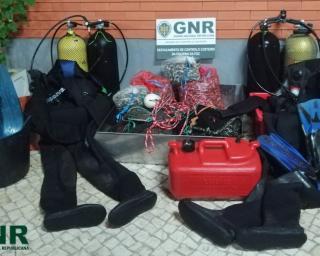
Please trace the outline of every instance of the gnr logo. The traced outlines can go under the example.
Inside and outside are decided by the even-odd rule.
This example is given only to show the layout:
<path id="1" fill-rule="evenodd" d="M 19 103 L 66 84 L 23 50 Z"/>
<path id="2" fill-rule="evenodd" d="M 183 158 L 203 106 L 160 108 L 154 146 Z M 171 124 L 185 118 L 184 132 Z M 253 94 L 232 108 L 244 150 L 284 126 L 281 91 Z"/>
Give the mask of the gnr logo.
<path id="1" fill-rule="evenodd" d="M 189 21 L 187 22 L 181 21 L 174 23 L 174 29 L 175 33 L 180 34 L 188 33 L 189 34 L 194 33 L 198 34 L 200 33 L 204 34 L 209 33 L 214 33 L 214 22 L 212 21 Z"/>
<path id="2" fill-rule="evenodd" d="M 0 249 L 5 250 L 28 250 L 28 242 L 26 238 L 27 231 L 27 227 L 23 225 L 15 226 L 8 226 L 10 227 L 4 226 L 0 226 Z"/>

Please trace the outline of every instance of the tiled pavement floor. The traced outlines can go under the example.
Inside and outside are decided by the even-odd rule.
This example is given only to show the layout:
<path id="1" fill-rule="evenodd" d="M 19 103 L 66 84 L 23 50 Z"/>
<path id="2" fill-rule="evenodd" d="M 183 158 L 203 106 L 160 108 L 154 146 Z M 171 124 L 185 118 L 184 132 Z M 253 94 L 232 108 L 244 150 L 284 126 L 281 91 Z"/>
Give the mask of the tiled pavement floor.
<path id="1" fill-rule="evenodd" d="M 33 152 L 31 156 L 31 168 L 26 178 L 11 186 L 0 190 L 0 225 L 26 225 L 28 229 L 27 238 L 29 242 L 29 251 L 6 251 L 0 250 L 0 255 L 35 255 L 58 256 L 75 255 L 80 256 L 84 255 L 105 256 L 112 255 L 116 256 L 139 255 L 179 256 L 188 255 L 197 256 L 210 255 L 214 256 L 231 255 L 301 255 L 309 255 L 320 256 L 320 220 L 319 209 L 302 211 L 301 224 L 305 229 L 309 240 L 300 249 L 278 250 L 271 250 L 260 252 L 249 252 L 236 249 L 232 246 L 221 248 L 212 244 L 207 240 L 202 238 L 184 226 L 177 212 L 177 202 L 169 198 L 164 189 L 167 179 L 167 169 L 163 166 L 125 164 L 128 168 L 137 173 L 148 189 L 155 191 L 158 195 L 157 205 L 151 210 L 141 215 L 129 224 L 119 229 L 113 229 L 107 228 L 105 223 L 93 228 L 77 229 L 52 233 L 45 232 L 42 227 L 42 215 L 38 205 L 40 189 L 43 177 L 41 167 L 39 153 Z M 79 176 L 77 193 L 79 203 L 98 203 L 104 205 L 109 212 L 117 203 L 100 192 Z M 200 202 L 205 206 L 217 209 L 227 206 L 234 202 L 217 201 L 219 202 Z"/>

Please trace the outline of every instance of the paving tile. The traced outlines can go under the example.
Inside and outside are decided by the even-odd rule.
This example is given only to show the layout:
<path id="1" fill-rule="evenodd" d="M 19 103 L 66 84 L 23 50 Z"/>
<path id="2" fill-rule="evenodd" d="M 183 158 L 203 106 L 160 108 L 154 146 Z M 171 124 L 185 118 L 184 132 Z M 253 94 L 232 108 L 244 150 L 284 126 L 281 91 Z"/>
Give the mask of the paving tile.
<path id="1" fill-rule="evenodd" d="M 132 251 L 131 253 L 124 245 L 120 245 L 116 247 L 111 251 L 112 255 L 117 256 L 127 256 L 132 255 Z"/>
<path id="2" fill-rule="evenodd" d="M 167 255 L 169 256 L 181 256 L 183 255 L 177 252 L 172 252 Z"/>
<path id="3" fill-rule="evenodd" d="M 320 245 L 317 245 L 316 247 L 311 250 L 311 255 L 314 256 L 319 256 L 320 254 Z"/>
<path id="4" fill-rule="evenodd" d="M 122 240 L 122 244 L 128 248 L 129 248 L 134 245 L 136 241 L 129 235 L 127 235 L 127 237 Z"/>
<path id="5" fill-rule="evenodd" d="M 146 231 L 142 230 L 140 231 L 135 235 L 135 239 L 140 242 L 146 241 L 149 237 L 149 235 Z"/>
<path id="6" fill-rule="evenodd" d="M 309 240 L 303 245 L 302 249 L 307 252 L 313 251 L 312 250 L 316 245 L 317 243 L 311 240 L 312 239 L 307 239 Z"/>
<path id="7" fill-rule="evenodd" d="M 195 251 L 193 249 L 186 245 L 187 244 L 182 243 L 177 249 L 177 251 L 183 255 L 193 255 L 191 254 Z"/>
<path id="8" fill-rule="evenodd" d="M 171 239 L 169 238 L 167 239 L 161 244 L 159 248 L 160 248 L 164 251 L 168 252 L 172 252 L 176 250 L 179 246 L 180 245 Z"/>
<path id="9" fill-rule="evenodd" d="M 161 243 L 161 240 L 155 237 L 150 237 L 146 242 L 147 245 L 148 243 L 148 246 L 154 249 L 158 248 Z"/>
<path id="10" fill-rule="evenodd" d="M 95 240 L 91 240 L 86 246 L 86 249 L 91 255 L 100 248 L 101 248 L 101 244 L 98 242 L 100 241 L 98 241 L 94 239 Z"/>
<path id="11" fill-rule="evenodd" d="M 143 245 L 143 244 L 139 242 L 135 242 L 132 246 L 128 247 L 128 248 L 131 252 L 140 254 L 141 252 L 141 250 L 145 249 L 143 248 L 147 248 L 147 247 Z"/>

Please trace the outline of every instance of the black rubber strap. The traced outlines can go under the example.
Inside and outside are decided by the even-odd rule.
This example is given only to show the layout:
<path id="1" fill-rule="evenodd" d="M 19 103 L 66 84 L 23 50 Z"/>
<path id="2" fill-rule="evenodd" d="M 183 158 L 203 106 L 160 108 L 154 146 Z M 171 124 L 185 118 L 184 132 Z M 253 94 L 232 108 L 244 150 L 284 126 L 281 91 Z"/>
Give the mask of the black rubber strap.
<path id="1" fill-rule="evenodd" d="M 248 113 L 253 111 L 258 108 L 260 109 L 264 112 L 269 112 L 270 108 L 267 100 L 263 99 L 260 97 L 256 96 L 252 96 L 244 100 L 229 107 L 225 110 L 221 110 L 220 113 L 222 118 L 228 118 Z"/>

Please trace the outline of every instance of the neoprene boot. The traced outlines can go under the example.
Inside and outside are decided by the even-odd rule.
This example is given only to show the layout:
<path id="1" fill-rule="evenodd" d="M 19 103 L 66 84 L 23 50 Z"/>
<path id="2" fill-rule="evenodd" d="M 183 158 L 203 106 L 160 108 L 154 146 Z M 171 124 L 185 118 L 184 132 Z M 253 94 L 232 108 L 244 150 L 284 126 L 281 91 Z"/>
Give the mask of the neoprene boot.
<path id="1" fill-rule="evenodd" d="M 301 246 L 306 242 L 307 237 L 303 229 L 299 224 L 301 203 L 300 192 L 304 189 L 304 185 L 300 183 L 284 184 L 273 184 L 269 183 L 267 187 L 263 200 L 262 211 L 263 224 L 260 226 L 255 226 L 242 229 L 237 232 L 236 237 L 236 242 L 241 248 L 252 250 L 260 250 L 282 248 L 280 249 L 291 248 L 296 248 Z"/>
<path id="2" fill-rule="evenodd" d="M 233 205 L 222 210 L 211 210 L 207 209 L 185 199 L 179 203 L 179 211 L 182 218 L 188 225 L 198 233 L 208 238 L 213 242 L 221 246 L 225 246 L 232 243 L 234 239 L 237 244 L 246 249 L 256 250 L 280 248 L 291 248 L 300 247 L 306 240 L 306 236 L 299 224 L 300 213 L 300 209 L 308 209 L 320 207 L 320 192 L 312 187 L 307 187 L 297 179 L 290 173 L 284 178 L 275 180 L 277 182 L 268 182 L 266 186 L 266 191 L 262 190 L 257 194 L 264 192 L 263 197 L 254 195 L 251 193 L 249 198 L 242 204 Z M 257 189 L 253 191 L 256 193 Z"/>
<path id="3" fill-rule="evenodd" d="M 266 172 L 269 168 L 268 161 L 267 161 L 263 152 L 261 152 L 263 175 L 262 179 L 258 183 L 243 203 L 233 205 L 221 210 L 210 210 L 194 203 L 188 200 L 184 200 L 180 201 L 178 207 L 180 215 L 186 224 L 197 233 L 207 238 L 214 243 L 220 246 L 226 246 L 232 243 L 235 239 L 238 230 L 248 227 L 259 225 L 261 224 L 261 205 L 266 183 Z"/>
<path id="4" fill-rule="evenodd" d="M 47 231 L 58 231 L 72 228 L 91 227 L 99 224 L 106 218 L 106 211 L 103 206 L 96 204 L 86 204 L 78 206 L 77 207 L 76 186 L 77 175 L 74 160 L 68 150 L 64 147 L 60 145 L 46 145 L 40 144 L 41 159 L 42 161 L 44 176 L 41 192 L 40 205 L 45 213 L 43 224 Z"/>
<path id="5" fill-rule="evenodd" d="M 222 210 L 211 210 L 203 207 L 188 200 L 181 200 L 178 206 L 180 215 L 187 225 L 196 232 L 205 237 L 217 245 L 225 247 L 233 242 L 236 236 L 236 234 L 240 229 L 251 226 L 259 225 L 261 224 L 260 209 L 260 201 L 256 201 L 232 205 Z"/>
<path id="6" fill-rule="evenodd" d="M 178 207 L 180 215 L 187 225 L 196 232 L 218 245 L 224 247 L 231 244 L 235 240 L 236 234 L 242 228 L 254 226 L 261 224 L 261 199 L 263 195 L 265 187 L 265 179 L 262 179 L 246 199 L 243 203 L 233 205 L 221 210 L 211 210 L 194 203 L 188 200 L 184 200 L 180 201 Z"/>
<path id="7" fill-rule="evenodd" d="M 303 188 L 300 192 L 301 205 L 301 209 L 310 209 L 319 208 L 320 206 L 320 191 L 319 191 L 314 188 Z"/>
<path id="8" fill-rule="evenodd" d="M 109 156 L 103 155 L 98 156 L 89 148 L 84 143 L 80 143 L 70 149 L 76 162 L 78 172 L 85 178 L 95 187 L 102 192 L 115 200 L 120 202 L 116 207 L 112 209 L 108 216 L 108 222 L 111 227 L 119 227 L 128 223 L 138 215 L 152 208 L 155 204 L 157 197 L 155 193 L 145 189 L 139 178 L 135 173 L 130 171 L 122 165 Z M 99 152 L 104 152 L 103 150 L 99 150 Z"/>
<path id="9" fill-rule="evenodd" d="M 299 183 L 305 185 L 303 186 L 297 186 L 297 190 L 299 193 L 300 201 L 300 205 L 301 209 L 308 209 L 319 208 L 320 206 L 320 191 L 316 189 L 316 177 L 314 177 L 314 174 L 310 175 L 309 176 L 310 178 L 306 175 L 298 171 L 294 171 L 283 175 L 272 181 L 270 182 L 273 184 L 288 184 Z"/>

